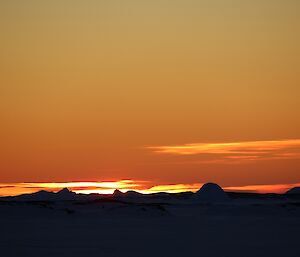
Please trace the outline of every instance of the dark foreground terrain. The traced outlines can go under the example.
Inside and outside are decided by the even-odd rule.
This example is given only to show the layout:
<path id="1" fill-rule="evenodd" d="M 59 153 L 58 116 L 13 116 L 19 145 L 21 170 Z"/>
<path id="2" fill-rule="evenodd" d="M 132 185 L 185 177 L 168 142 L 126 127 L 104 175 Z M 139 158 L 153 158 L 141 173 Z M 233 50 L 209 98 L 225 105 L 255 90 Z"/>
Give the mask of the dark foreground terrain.
<path id="1" fill-rule="evenodd" d="M 300 257 L 300 202 L 296 199 L 259 199 L 248 197 L 241 197 L 237 195 L 225 203 L 203 204 L 194 199 L 176 199 L 160 197 L 144 200 L 140 198 L 127 200 L 112 198 L 82 201 L 0 201 L 0 257 L 54 257 L 58 256 L 71 257 L 92 257 L 97 256 L 112 257 L 151 257 L 155 256 L 214 257 Z"/>

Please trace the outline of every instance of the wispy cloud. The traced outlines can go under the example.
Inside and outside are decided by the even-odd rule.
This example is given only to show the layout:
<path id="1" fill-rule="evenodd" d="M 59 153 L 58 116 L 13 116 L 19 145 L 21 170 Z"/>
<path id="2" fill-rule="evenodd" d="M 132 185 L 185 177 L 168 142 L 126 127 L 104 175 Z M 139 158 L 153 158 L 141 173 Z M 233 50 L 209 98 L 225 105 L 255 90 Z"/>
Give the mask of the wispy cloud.
<path id="1" fill-rule="evenodd" d="M 245 192 L 264 193 L 284 193 L 291 188 L 300 186 L 300 183 L 296 183 L 292 184 L 281 184 L 261 185 L 252 185 L 238 186 L 234 186 L 224 187 L 224 190 L 228 191 L 241 192 Z"/>
<path id="2" fill-rule="evenodd" d="M 195 143 L 180 145 L 154 146 L 146 147 L 156 153 L 162 154 L 183 155 L 187 156 L 192 155 L 200 155 L 208 157 L 222 157 L 222 160 L 233 162 L 234 161 L 238 162 L 243 161 L 269 160 L 272 159 L 300 159 L 300 139 L 290 139 L 286 140 L 280 140 L 258 141 L 231 142 L 227 143 Z"/>
<path id="3" fill-rule="evenodd" d="M 199 190 L 200 187 L 202 187 L 203 183 L 193 183 L 191 184 L 179 184 L 161 185 L 157 185 L 152 187 L 148 189 L 140 190 L 140 192 L 145 193 L 154 193 L 161 192 L 176 193 L 190 191 L 194 192 L 198 190 Z"/>

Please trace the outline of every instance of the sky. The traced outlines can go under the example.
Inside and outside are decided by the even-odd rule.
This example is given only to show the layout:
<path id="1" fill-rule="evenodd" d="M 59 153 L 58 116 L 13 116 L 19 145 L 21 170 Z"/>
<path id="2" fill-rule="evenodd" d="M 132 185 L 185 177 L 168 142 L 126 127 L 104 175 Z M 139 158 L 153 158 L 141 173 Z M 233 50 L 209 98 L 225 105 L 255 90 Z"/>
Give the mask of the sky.
<path id="1" fill-rule="evenodd" d="M 70 182 L 117 182 L 110 189 L 120 186 L 124 180 L 138 185 L 133 189 L 144 190 L 156 186 L 181 185 L 192 190 L 197 186 L 209 181 L 215 182 L 225 187 L 238 189 L 274 185 L 273 190 L 300 183 L 300 33 L 300 2 L 296 0 L 183 0 L 109 0 L 59 0 L 49 1 L 31 0 L 23 1 L 0 1 L 0 119 L 0 179 L 2 194 L 16 192 L 18 183 L 32 183 L 39 188 L 39 183 Z M 91 185 L 83 190 L 93 190 Z"/>

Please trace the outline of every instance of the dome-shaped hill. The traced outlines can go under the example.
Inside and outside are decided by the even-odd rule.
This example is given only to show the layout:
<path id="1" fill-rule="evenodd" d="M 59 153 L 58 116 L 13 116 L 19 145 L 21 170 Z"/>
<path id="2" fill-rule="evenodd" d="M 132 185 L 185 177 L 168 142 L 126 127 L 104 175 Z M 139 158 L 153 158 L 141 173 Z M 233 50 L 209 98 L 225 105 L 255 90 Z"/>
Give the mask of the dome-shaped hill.
<path id="1" fill-rule="evenodd" d="M 203 185 L 200 190 L 198 190 L 195 194 L 196 199 L 203 202 L 212 203 L 225 202 L 229 200 L 229 198 L 227 195 L 220 186 L 214 183 L 207 183 Z"/>

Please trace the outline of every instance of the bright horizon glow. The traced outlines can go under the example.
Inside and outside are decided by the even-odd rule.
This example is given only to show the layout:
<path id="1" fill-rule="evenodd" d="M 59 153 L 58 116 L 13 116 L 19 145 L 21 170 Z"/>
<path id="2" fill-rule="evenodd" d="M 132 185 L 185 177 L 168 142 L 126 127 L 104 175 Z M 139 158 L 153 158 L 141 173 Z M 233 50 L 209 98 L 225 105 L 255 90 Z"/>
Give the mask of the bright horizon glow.
<path id="1" fill-rule="evenodd" d="M 98 194 L 112 194 L 117 189 L 123 192 L 126 192 L 132 190 L 140 193 L 147 194 L 162 192 L 171 193 L 177 193 L 190 191 L 195 192 L 202 187 L 203 183 L 183 184 L 179 184 L 159 185 L 149 186 L 149 182 L 145 181 L 119 180 L 121 181 L 87 182 L 80 182 L 36 183 L 4 183 L 0 184 L 0 196 L 13 196 L 22 194 L 33 193 L 42 190 L 51 191 L 55 192 L 65 188 L 77 193 L 85 194 L 89 194 L 93 193 Z M 230 186 L 223 187 L 224 191 L 241 192 L 270 193 L 283 193 L 292 188 L 300 185 L 300 183 L 296 183 L 292 184 L 285 184 L 263 185 Z"/>
<path id="2" fill-rule="evenodd" d="M 163 0 L 155 1 L 144 0 L 114 1 L 46 1 L 29 0 L 25 1 L 0 1 L 0 27 L 1 31 L 0 50 L 0 183 L 6 183 L 0 193 L 13 194 L 43 189 L 55 191 L 63 187 L 69 187 L 83 193 L 101 192 L 110 193 L 116 188 L 123 190 L 145 190 L 143 192 L 196 190 L 200 182 L 213 181 L 222 186 L 274 185 L 300 182 L 300 107 L 300 46 L 300 1 L 261 0 L 257 1 L 192 0 L 176 1 Z M 8 183 L 25 182 L 45 182 L 13 186 Z M 58 181 L 67 183 L 49 183 Z"/>

